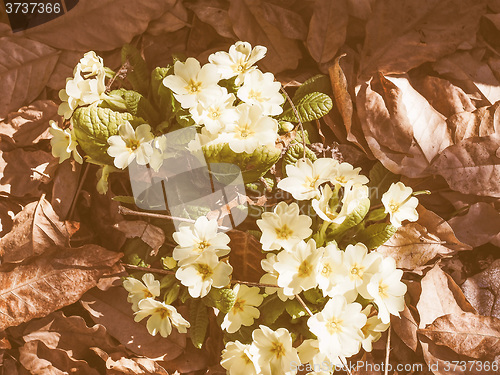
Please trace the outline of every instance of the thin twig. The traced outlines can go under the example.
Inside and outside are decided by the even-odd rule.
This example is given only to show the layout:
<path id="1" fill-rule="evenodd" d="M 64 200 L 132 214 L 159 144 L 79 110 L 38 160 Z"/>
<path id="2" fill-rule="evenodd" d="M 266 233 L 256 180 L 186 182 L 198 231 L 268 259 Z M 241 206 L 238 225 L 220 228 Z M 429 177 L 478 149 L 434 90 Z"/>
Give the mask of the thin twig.
<path id="1" fill-rule="evenodd" d="M 43 177 L 50 179 L 51 177 L 43 172 L 40 171 L 34 168 L 31 168 L 31 171 L 37 173 Z"/>
<path id="2" fill-rule="evenodd" d="M 389 326 L 387 338 L 386 348 L 385 365 L 384 375 L 388 375 L 388 369 L 390 353 L 391 335 L 391 327 Z"/>
<path id="3" fill-rule="evenodd" d="M 232 284 L 242 284 L 250 286 L 260 287 L 264 287 L 281 288 L 277 285 L 262 283 L 253 282 L 238 280 L 234 280 L 234 279 L 229 282 Z"/>
<path id="4" fill-rule="evenodd" d="M 281 91 L 283 92 L 291 106 L 291 107 L 298 122 L 298 126 L 300 127 L 302 134 L 303 155 L 304 160 L 306 157 L 306 145 L 305 134 L 302 122 L 301 121 L 297 110 L 293 102 L 290 97 L 286 91 L 283 87 L 281 87 Z"/>
<path id="5" fill-rule="evenodd" d="M 67 216 L 67 217 L 69 221 L 72 217 L 73 213 L 76 206 L 76 202 L 79 194 L 82 188 L 89 170 L 90 169 L 90 165 L 89 163 L 85 163 L 84 170 L 82 177 L 76 191 L 74 195 L 73 200 L 71 205 Z"/>
<path id="6" fill-rule="evenodd" d="M 313 314 L 309 308 L 298 294 L 295 295 L 295 296 L 297 300 L 305 310 L 309 316 L 313 316 Z"/>
<path id="7" fill-rule="evenodd" d="M 120 214 L 125 215 L 131 215 L 155 218 L 169 220 L 173 220 L 190 223 L 195 223 L 195 220 L 176 217 L 168 215 L 151 213 L 132 210 L 123 206 L 119 206 L 118 210 Z M 219 225 L 218 227 L 223 230 L 230 230 L 231 228 L 225 226 L 221 226 Z"/>
<path id="8" fill-rule="evenodd" d="M 110 80 L 106 86 L 105 91 L 107 94 L 110 90 L 112 85 L 117 78 L 121 77 L 121 75 L 125 73 L 125 75 L 123 78 L 126 76 L 126 73 L 130 66 L 130 64 L 128 60 L 125 61 L 125 62 L 119 69 L 116 73 Z"/>

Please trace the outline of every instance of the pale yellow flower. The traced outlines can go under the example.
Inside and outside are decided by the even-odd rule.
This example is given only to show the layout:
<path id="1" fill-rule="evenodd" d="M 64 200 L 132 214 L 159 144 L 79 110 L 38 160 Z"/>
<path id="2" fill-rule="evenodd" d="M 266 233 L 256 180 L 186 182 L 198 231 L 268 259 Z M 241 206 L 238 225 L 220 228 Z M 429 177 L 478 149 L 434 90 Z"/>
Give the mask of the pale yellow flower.
<path id="1" fill-rule="evenodd" d="M 413 221 L 418 221 L 418 213 L 416 209 L 418 205 L 418 199 L 412 196 L 413 189 L 405 186 L 402 182 L 392 183 L 391 185 L 386 193 L 384 193 L 381 200 L 385 208 L 385 212 L 390 213 L 390 221 L 393 226 L 398 227 L 402 225 L 402 221 L 406 220 Z"/>
<path id="2" fill-rule="evenodd" d="M 51 145 L 52 151 L 53 156 L 59 157 L 59 162 L 61 163 L 72 155 L 75 160 L 76 161 L 81 164 L 83 163 L 83 159 L 77 150 L 77 142 L 73 130 L 67 129 L 60 129 L 55 121 L 50 121 L 51 128 L 49 130 L 50 134 L 53 136 L 50 141 Z"/>
<path id="3" fill-rule="evenodd" d="M 154 278 L 154 275 L 150 273 L 147 273 L 142 276 L 142 282 L 133 277 L 126 278 L 123 282 L 123 286 L 129 293 L 127 298 L 128 302 L 132 303 L 132 311 L 138 311 L 138 303 L 142 300 L 146 298 L 152 297 L 156 297 L 160 295 L 160 282 Z"/>
<path id="4" fill-rule="evenodd" d="M 259 318 L 260 312 L 258 308 L 263 300 L 263 295 L 260 294 L 260 289 L 257 287 L 249 287 L 245 285 L 237 284 L 232 288 L 235 295 L 235 302 L 232 308 L 226 315 L 220 327 L 229 333 L 233 333 L 238 331 L 242 325 L 245 326 L 251 326 L 254 322 L 255 319 Z"/>
<path id="5" fill-rule="evenodd" d="M 186 333 L 188 328 L 190 327 L 190 323 L 182 317 L 173 306 L 157 301 L 152 298 L 147 298 L 140 301 L 138 305 L 139 309 L 135 314 L 134 320 L 138 322 L 150 315 L 146 325 L 149 333 L 154 336 L 159 332 L 162 337 L 168 337 L 171 333 L 173 325 L 177 329 L 179 333 Z"/>

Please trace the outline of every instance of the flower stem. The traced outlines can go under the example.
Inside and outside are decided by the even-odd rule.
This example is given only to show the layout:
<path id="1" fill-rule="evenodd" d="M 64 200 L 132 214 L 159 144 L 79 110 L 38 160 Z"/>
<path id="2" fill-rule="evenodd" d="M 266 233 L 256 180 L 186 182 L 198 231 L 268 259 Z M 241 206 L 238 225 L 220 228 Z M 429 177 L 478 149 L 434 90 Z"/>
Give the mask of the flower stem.
<path id="1" fill-rule="evenodd" d="M 306 159 L 306 145 L 305 134 L 302 122 L 301 121 L 297 110 L 293 102 L 290 97 L 286 91 L 282 86 L 281 88 L 280 88 L 282 92 L 283 92 L 291 106 L 291 107 L 298 122 L 298 126 L 300 127 L 302 134 L 303 155 L 303 159 Z"/>

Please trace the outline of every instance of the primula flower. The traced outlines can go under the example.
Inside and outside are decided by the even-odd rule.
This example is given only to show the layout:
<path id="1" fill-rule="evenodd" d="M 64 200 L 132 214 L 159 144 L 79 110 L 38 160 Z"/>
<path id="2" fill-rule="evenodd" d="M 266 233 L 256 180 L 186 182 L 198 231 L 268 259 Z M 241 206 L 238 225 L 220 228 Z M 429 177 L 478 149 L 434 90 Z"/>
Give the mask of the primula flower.
<path id="1" fill-rule="evenodd" d="M 343 262 L 342 267 L 344 268 L 345 276 L 338 284 L 336 289 L 337 293 L 342 294 L 346 297 L 347 302 L 352 302 L 358 297 L 358 292 L 365 298 L 370 298 L 369 294 L 367 293 L 366 288 L 372 276 L 377 273 L 383 256 L 375 252 L 368 253 L 367 247 L 362 243 L 358 243 L 355 245 L 348 245 L 345 250 L 343 257 Z"/>
<path id="2" fill-rule="evenodd" d="M 320 187 L 321 195 L 319 199 L 313 199 L 311 203 L 312 206 L 317 215 L 323 220 L 329 222 L 334 222 L 338 215 L 338 213 L 336 210 L 338 202 L 338 196 L 337 189 L 332 191 L 329 185 L 325 185 L 324 187 Z"/>
<path id="3" fill-rule="evenodd" d="M 254 322 L 255 319 L 259 318 L 260 312 L 256 307 L 260 306 L 263 300 L 263 296 L 259 294 L 260 290 L 258 287 L 249 287 L 245 285 L 237 284 L 233 287 L 233 291 L 236 297 L 234 305 L 226 315 L 220 327 L 230 333 L 234 333 L 238 331 L 242 325 L 245 326 L 251 326 Z"/>
<path id="4" fill-rule="evenodd" d="M 402 225 L 402 221 L 406 220 L 413 221 L 418 221 L 418 213 L 416 209 L 418 205 L 418 199 L 412 196 L 413 189 L 405 186 L 401 181 L 396 183 L 392 183 L 387 192 L 384 193 L 381 200 L 385 208 L 385 212 L 390 214 L 390 221 L 393 226 L 398 227 Z"/>
<path id="5" fill-rule="evenodd" d="M 72 155 L 75 160 L 82 165 L 83 161 L 81 156 L 77 150 L 77 144 L 75 136 L 73 130 L 67 129 L 61 129 L 54 120 L 49 122 L 51 127 L 49 130 L 50 134 L 54 137 L 50 141 L 52 151 L 52 155 L 60 158 L 59 163 L 61 163 Z"/>
<path id="6" fill-rule="evenodd" d="M 88 51 L 90 52 L 85 53 L 83 58 L 78 63 L 74 70 L 74 75 L 78 70 L 83 74 L 85 78 L 105 73 L 104 68 L 103 59 L 99 56 L 93 51 Z"/>
<path id="7" fill-rule="evenodd" d="M 367 317 L 367 321 L 365 325 L 362 330 L 364 337 L 362 344 L 363 349 L 368 352 L 372 352 L 372 343 L 378 341 L 382 335 L 382 332 L 386 331 L 389 327 L 390 323 L 383 323 L 377 315 L 369 317 L 369 316 L 374 306 L 369 305 L 362 311 Z"/>
<path id="8" fill-rule="evenodd" d="M 132 303 L 132 310 L 137 312 L 138 308 L 138 303 L 142 300 L 146 298 L 152 297 L 156 297 L 160 295 L 160 282 L 154 278 L 154 275 L 150 273 L 145 273 L 142 277 L 143 282 L 140 281 L 133 277 L 127 277 L 123 282 L 123 286 L 129 293 L 127 299 L 128 302 Z"/>
<path id="9" fill-rule="evenodd" d="M 277 138 L 278 122 L 274 119 L 264 115 L 259 107 L 252 106 L 243 103 L 236 107 L 237 119 L 235 122 L 225 124 L 224 132 L 223 136 L 226 140 L 231 150 L 237 153 L 245 152 L 249 154 L 253 153 L 259 146 L 266 146 L 273 147 Z"/>
<path id="10" fill-rule="evenodd" d="M 236 98 L 233 93 L 229 95 L 226 88 L 220 88 L 220 92 L 216 95 L 212 94 L 210 95 L 204 94 L 200 95 L 200 99 L 198 103 L 190 109 L 190 112 L 194 121 L 200 125 L 204 125 L 205 127 L 210 133 L 215 134 L 224 129 L 227 124 L 234 124 L 238 119 L 238 115 L 233 104 Z"/>
<path id="11" fill-rule="evenodd" d="M 378 316 L 383 323 L 390 323 L 390 314 L 392 314 L 399 317 L 399 312 L 404 310 L 404 296 L 407 290 L 407 286 L 400 281 L 403 274 L 402 270 L 396 268 L 396 264 L 394 258 L 388 257 L 383 259 L 376 274 L 374 274 L 366 288 L 368 294 L 374 301 L 378 308 Z"/>
<path id="12" fill-rule="evenodd" d="M 115 135 L 108 138 L 109 147 L 107 153 L 114 158 L 114 164 L 117 168 L 124 169 L 135 159 L 138 165 L 145 165 L 149 162 L 150 158 L 153 153 L 153 149 L 150 142 L 154 138 L 149 125 L 145 124 L 140 125 L 134 130 L 131 124 L 127 121 L 120 125 L 118 129 L 119 135 Z"/>
<path id="13" fill-rule="evenodd" d="M 212 286 L 214 287 L 221 288 L 229 284 L 230 278 L 233 268 L 227 263 L 219 261 L 218 256 L 213 252 L 204 252 L 191 262 L 183 265 L 176 272 L 176 277 L 184 286 L 188 287 L 189 294 L 194 298 L 203 297 L 208 294 Z"/>
<path id="14" fill-rule="evenodd" d="M 222 352 L 221 366 L 227 370 L 229 375 L 257 375 L 257 373 L 253 360 L 252 356 L 249 351 L 251 345 L 247 344 L 243 344 L 238 341 L 233 342 L 228 342 Z"/>
<path id="15" fill-rule="evenodd" d="M 324 296 L 329 296 L 331 297 L 338 294 L 342 294 L 337 287 L 340 281 L 347 276 L 347 271 L 345 267 L 343 267 L 343 262 L 344 252 L 340 250 L 335 242 L 331 242 L 324 249 L 322 256 L 319 261 L 317 271 L 317 280 L 319 288 L 322 290 Z"/>
<path id="16" fill-rule="evenodd" d="M 337 217 L 333 221 L 334 223 L 339 224 L 343 223 L 346 218 L 355 210 L 361 205 L 365 205 L 369 206 L 370 202 L 369 197 L 369 191 L 366 185 L 355 184 L 353 185 L 349 183 L 345 186 L 344 191 L 344 196 L 342 200 L 342 207 Z"/>
<path id="17" fill-rule="evenodd" d="M 217 68 L 223 79 L 227 79 L 235 77 L 235 84 L 240 85 L 243 81 L 246 74 L 252 71 L 256 70 L 255 63 L 263 58 L 267 52 L 267 48 L 262 46 L 255 46 L 252 50 L 250 43 L 239 41 L 230 47 L 229 53 L 220 51 L 210 55 L 208 59 L 210 63 L 214 64 Z"/>
<path id="18" fill-rule="evenodd" d="M 302 291 L 311 289 L 317 286 L 317 269 L 319 260 L 322 254 L 322 249 L 316 249 L 316 242 L 312 239 L 306 243 L 302 241 L 295 246 L 290 252 L 282 251 L 277 255 L 277 261 L 274 265 L 275 270 L 279 272 L 278 285 L 283 288 L 284 294 L 289 296 L 298 294 Z"/>
<path id="19" fill-rule="evenodd" d="M 217 95 L 220 87 L 216 83 L 221 79 L 216 67 L 211 64 L 206 64 L 201 68 L 199 61 L 194 58 L 190 57 L 183 63 L 177 60 L 174 65 L 174 75 L 169 75 L 163 79 L 163 85 L 172 90 L 176 99 L 182 107 L 188 109 L 196 105 L 203 95 Z"/>
<path id="20" fill-rule="evenodd" d="M 230 251 L 228 244 L 230 240 L 229 236 L 224 233 L 217 233 L 218 227 L 217 219 L 210 220 L 202 215 L 196 220 L 194 224 L 186 223 L 180 223 L 178 231 L 173 233 L 173 239 L 178 243 L 173 252 L 173 257 L 181 266 L 194 260 L 201 254 L 205 252 L 211 252 L 219 256 L 227 255 Z"/>
<path id="21" fill-rule="evenodd" d="M 138 305 L 139 309 L 135 314 L 134 320 L 138 322 L 150 315 L 146 325 L 149 333 L 154 336 L 159 332 L 162 337 L 168 337 L 172 330 L 172 325 L 177 329 L 179 333 L 186 333 L 188 328 L 190 327 L 190 323 L 182 317 L 173 306 L 157 301 L 152 298 L 147 298 L 140 301 Z"/>
<path id="22" fill-rule="evenodd" d="M 361 329 L 366 323 L 367 318 L 361 311 L 361 305 L 357 303 L 348 304 L 344 296 L 334 296 L 327 302 L 322 311 L 309 318 L 307 322 L 311 332 L 316 335 L 319 341 L 319 348 L 321 352 L 326 354 L 331 361 L 335 361 L 337 357 L 348 357 L 358 353 L 362 341 L 364 337 Z"/>
<path id="23" fill-rule="evenodd" d="M 263 73 L 258 70 L 256 70 L 249 73 L 245 76 L 243 84 L 237 93 L 238 98 L 244 102 L 261 108 L 263 114 L 273 116 L 281 114 L 283 111 L 282 105 L 285 100 L 279 91 L 281 87 L 281 83 L 274 80 L 274 76 L 271 72 Z"/>
<path id="24" fill-rule="evenodd" d="M 257 220 L 257 224 L 262 232 L 261 241 L 263 250 L 267 251 L 274 250 L 278 250 L 282 247 L 287 250 L 291 250 L 293 246 L 312 234 L 310 227 L 312 223 L 312 219 L 306 215 L 299 215 L 299 206 L 294 202 L 289 205 L 284 202 L 280 202 L 275 208 L 273 213 L 266 212 L 261 215 L 262 219 Z"/>
<path id="25" fill-rule="evenodd" d="M 260 325 L 259 329 L 255 329 L 252 334 L 253 341 L 250 347 L 250 352 L 254 359 L 259 374 L 266 375 L 289 375 L 296 374 L 297 369 L 290 365 L 294 362 L 299 364 L 300 362 L 296 349 L 292 347 L 292 338 L 289 331 L 284 328 L 280 328 L 275 331 L 264 325 Z"/>
<path id="26" fill-rule="evenodd" d="M 337 367 L 343 366 L 339 358 L 334 358 L 333 361 L 328 358 L 326 354 L 320 351 L 319 346 L 319 341 L 315 339 L 307 339 L 302 342 L 297 349 L 300 361 L 306 365 L 304 370 L 307 371 L 316 370 L 320 370 L 322 369 L 326 371 L 312 372 L 308 374 L 323 374 L 321 373 L 329 374 Z"/>
<path id="27" fill-rule="evenodd" d="M 277 280 L 279 275 L 277 271 L 274 269 L 274 265 L 277 261 L 277 255 L 273 253 L 268 253 L 265 259 L 261 259 L 261 267 L 266 273 L 261 277 L 259 282 L 264 284 L 277 285 Z M 288 296 L 283 293 L 283 288 L 277 287 L 276 288 L 270 287 L 265 287 L 265 293 L 269 295 L 277 292 L 278 297 L 283 301 L 294 298 L 294 296 Z"/>
<path id="28" fill-rule="evenodd" d="M 161 135 L 160 137 L 155 137 L 151 143 L 153 147 L 153 152 L 151 155 L 149 163 L 151 167 L 157 173 L 163 164 L 164 160 L 170 157 L 174 156 L 174 152 L 170 152 L 167 148 L 167 135 Z"/>
<path id="29" fill-rule="evenodd" d="M 321 196 L 318 190 L 319 186 L 330 179 L 334 169 L 338 163 L 334 159 L 328 158 L 319 158 L 314 163 L 307 159 L 299 159 L 295 165 L 290 164 L 286 166 L 286 173 L 288 177 L 285 178 L 280 181 L 277 186 L 281 189 L 290 193 L 297 200 L 307 200 Z"/>
<path id="30" fill-rule="evenodd" d="M 335 169 L 330 181 L 334 184 L 340 185 L 341 186 L 345 186 L 349 183 L 354 184 L 365 184 L 369 182 L 368 178 L 363 175 L 359 175 L 361 168 L 355 168 L 350 164 L 345 162 L 338 165 Z"/>

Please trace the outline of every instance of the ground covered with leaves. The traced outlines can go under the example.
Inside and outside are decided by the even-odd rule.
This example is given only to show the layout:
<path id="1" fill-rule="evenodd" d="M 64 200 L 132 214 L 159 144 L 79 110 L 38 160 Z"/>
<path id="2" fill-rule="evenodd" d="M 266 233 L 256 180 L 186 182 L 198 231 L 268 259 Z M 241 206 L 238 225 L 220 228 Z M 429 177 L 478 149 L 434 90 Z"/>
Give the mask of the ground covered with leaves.
<path id="1" fill-rule="evenodd" d="M 398 180 L 420 193 L 417 222 L 406 222 L 376 251 L 394 259 L 406 285 L 405 306 L 399 317 L 391 316 L 391 326 L 373 346 L 373 350 L 349 358 L 351 374 L 497 374 L 500 364 L 500 141 L 500 1 L 496 0 L 230 0 L 100 0 L 80 0 L 75 8 L 51 22 L 13 34 L 3 9 L 0 18 L 0 311 L 0 357 L 2 374 L 225 374 L 219 362 L 224 345 L 222 331 L 213 312 L 208 317 L 200 350 L 193 345 L 197 338 L 174 330 L 167 338 L 149 334 L 145 322 L 137 323 L 121 281 L 130 273 L 152 265 L 164 270 L 159 255 L 176 247 L 173 225 L 163 218 L 134 215 L 127 172 L 110 174 L 108 194 L 100 194 L 97 187 L 102 174 L 97 166 L 68 159 L 61 163 L 52 153 L 50 120 L 62 126 L 65 120 L 58 114 L 59 94 L 84 53 L 95 50 L 117 74 L 112 88 L 135 86 L 131 57 L 121 48 L 129 43 L 140 52 L 149 70 L 172 63 L 173 55 L 182 61 L 193 56 L 203 63 L 216 51 L 227 51 L 237 40 L 268 47 L 266 57 L 258 62 L 262 70 L 272 72 L 291 96 L 311 77 L 317 77 L 321 90 L 330 96 L 334 108 L 323 118 L 306 123 L 307 139 L 296 138 L 297 132 L 281 132 L 278 143 L 283 150 L 306 143 L 310 158 L 332 158 L 359 167 L 381 193 Z M 255 221 L 249 220 L 229 232 L 234 279 L 258 282 L 263 273 L 259 263 L 264 256 Z M 278 202 L 292 199 L 275 186 L 284 176 L 281 160 L 226 209 L 245 203 L 253 213 L 271 212 Z M 287 309 L 281 318 L 296 319 L 301 313 Z M 184 317 L 197 314 L 184 306 L 177 308 Z"/>

